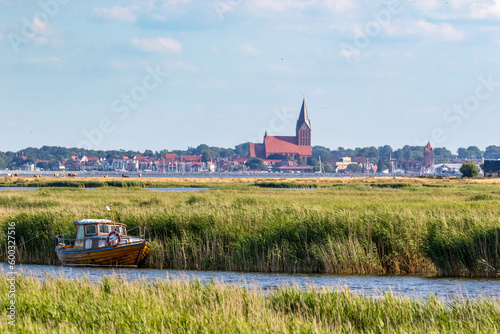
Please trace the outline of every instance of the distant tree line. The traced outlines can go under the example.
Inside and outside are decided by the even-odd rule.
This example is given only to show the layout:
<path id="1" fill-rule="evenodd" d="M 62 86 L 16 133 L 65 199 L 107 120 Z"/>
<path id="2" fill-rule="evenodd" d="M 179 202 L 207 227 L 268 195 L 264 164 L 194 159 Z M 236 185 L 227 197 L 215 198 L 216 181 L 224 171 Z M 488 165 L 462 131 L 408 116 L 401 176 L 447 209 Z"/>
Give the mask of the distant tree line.
<path id="1" fill-rule="evenodd" d="M 72 156 L 79 156 L 96 157 L 110 159 L 122 158 L 124 156 L 133 156 L 138 154 L 160 160 L 167 153 L 175 153 L 179 155 L 202 155 L 203 162 L 215 159 L 249 155 L 249 143 L 243 143 L 231 148 L 225 148 L 210 146 L 203 144 L 196 147 L 189 147 L 185 150 L 164 150 L 158 151 L 146 150 L 142 152 L 130 150 L 90 150 L 79 148 L 69 148 L 54 146 L 44 146 L 40 148 L 29 147 L 16 152 L 0 152 L 0 168 L 16 168 L 27 162 L 35 164 L 37 160 L 49 161 L 39 164 L 39 167 L 46 169 L 54 168 L 60 160 L 68 159 Z M 312 147 L 313 155 L 306 163 L 319 169 L 319 160 L 321 156 L 322 166 L 326 172 L 333 171 L 333 167 L 329 162 L 332 158 L 337 159 L 344 157 L 364 157 L 370 162 L 379 166 L 382 170 L 390 165 L 389 158 L 400 160 L 415 160 L 423 163 L 423 146 L 414 146 L 406 145 L 401 148 L 395 149 L 388 145 L 376 147 L 372 146 L 368 147 L 347 148 L 339 147 L 333 150 L 322 146 L 316 146 Z M 500 159 L 500 146 L 487 146 L 484 151 L 475 146 L 470 146 L 466 148 L 459 148 L 455 154 L 444 147 L 434 147 L 434 157 L 435 163 L 446 163 L 455 158 L 462 159 L 479 159 L 483 157 L 487 159 Z"/>
<path id="2" fill-rule="evenodd" d="M 333 167 L 327 161 L 333 157 L 339 159 L 342 157 L 365 157 L 367 161 L 377 165 L 379 170 L 383 170 L 390 167 L 390 158 L 403 161 L 415 160 L 423 164 L 423 154 L 424 146 L 414 146 L 406 145 L 401 148 L 395 150 L 389 145 L 375 147 L 373 146 L 353 149 L 340 147 L 334 150 L 321 146 L 313 146 L 313 157 L 308 160 L 308 164 L 319 168 L 319 159 L 321 156 L 322 165 L 326 171 Z M 500 159 L 500 146 L 496 146 L 492 145 L 487 147 L 484 151 L 475 146 L 470 146 L 466 148 L 458 148 L 456 155 L 444 147 L 438 147 L 434 148 L 434 162 L 437 164 L 449 162 L 452 159 L 480 159 L 483 157 L 486 159 Z"/>

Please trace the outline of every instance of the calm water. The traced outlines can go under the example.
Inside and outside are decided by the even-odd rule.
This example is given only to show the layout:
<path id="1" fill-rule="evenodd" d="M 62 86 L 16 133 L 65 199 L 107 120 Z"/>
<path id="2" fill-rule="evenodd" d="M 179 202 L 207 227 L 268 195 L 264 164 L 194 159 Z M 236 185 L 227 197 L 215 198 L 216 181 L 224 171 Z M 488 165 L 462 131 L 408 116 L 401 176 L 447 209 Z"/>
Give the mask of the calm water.
<path id="1" fill-rule="evenodd" d="M 189 187 L 181 188 L 183 187 L 176 188 L 161 187 L 157 188 L 144 188 L 153 191 L 175 192 L 187 192 L 200 191 L 207 190 L 210 188 L 195 188 Z M 9 190 L 16 190 L 14 191 L 21 190 L 25 191 L 28 190 L 34 190 L 41 189 L 38 187 L 0 187 L 0 191 Z M 90 187 L 86 188 L 70 188 L 73 189 L 83 189 L 87 190 L 98 189 L 98 188 L 93 187 Z"/>
<path id="2" fill-rule="evenodd" d="M 0 187 L 0 191 L 9 190 L 16 190 L 14 191 L 21 190 L 36 190 L 40 188 L 38 187 Z"/>
<path id="3" fill-rule="evenodd" d="M 443 298 L 448 298 L 459 295 L 475 298 L 482 296 L 492 298 L 500 299 L 500 279 L 463 279 L 435 278 L 408 276 L 368 275 L 320 275 L 298 274 L 274 274 L 250 273 L 171 270 L 147 269 L 116 269 L 94 268 L 74 268 L 58 266 L 32 265 L 17 265 L 16 270 L 20 272 L 22 270 L 25 275 L 33 275 L 43 279 L 47 274 L 52 275 L 64 276 L 77 279 L 84 277 L 92 281 L 100 281 L 104 276 L 117 275 L 132 280 L 144 279 L 148 281 L 163 280 L 175 278 L 184 279 L 200 279 L 203 283 L 211 280 L 222 281 L 226 283 L 253 287 L 258 286 L 264 291 L 286 285 L 297 285 L 304 289 L 308 289 L 311 285 L 319 287 L 325 287 L 333 289 L 347 287 L 354 292 L 374 296 L 381 296 L 383 292 L 393 291 L 394 293 L 414 297 L 424 297 L 431 293 Z M 3 262 L 0 267 L 6 274 L 8 266 Z"/>
<path id="4" fill-rule="evenodd" d="M 171 188 L 167 187 L 160 187 L 156 188 L 145 188 L 152 191 L 177 192 L 187 192 L 200 191 L 207 190 L 210 188 L 205 188 L 183 187 L 176 188 L 174 187 Z"/>

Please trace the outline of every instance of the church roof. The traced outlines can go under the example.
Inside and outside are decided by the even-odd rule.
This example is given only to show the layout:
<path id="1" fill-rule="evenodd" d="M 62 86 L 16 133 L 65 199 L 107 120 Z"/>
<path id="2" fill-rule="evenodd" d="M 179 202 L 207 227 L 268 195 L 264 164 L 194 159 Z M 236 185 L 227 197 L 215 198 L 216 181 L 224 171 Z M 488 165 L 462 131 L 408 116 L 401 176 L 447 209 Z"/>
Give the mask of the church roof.
<path id="1" fill-rule="evenodd" d="M 296 128 L 298 129 L 304 123 L 306 123 L 308 126 L 310 130 L 311 128 L 311 126 L 307 111 L 307 109 L 305 103 L 305 99 L 303 99 L 303 102 L 300 113 Z"/>
<path id="2" fill-rule="evenodd" d="M 311 146 L 301 146 L 297 145 L 297 138 L 294 136 L 267 136 L 265 139 L 265 149 L 268 156 L 275 153 L 282 154 L 298 154 L 302 156 L 312 156 L 312 151 Z"/>
<path id="3" fill-rule="evenodd" d="M 433 150 L 431 146 L 430 142 L 430 140 L 425 148 L 426 151 L 432 151 Z"/>

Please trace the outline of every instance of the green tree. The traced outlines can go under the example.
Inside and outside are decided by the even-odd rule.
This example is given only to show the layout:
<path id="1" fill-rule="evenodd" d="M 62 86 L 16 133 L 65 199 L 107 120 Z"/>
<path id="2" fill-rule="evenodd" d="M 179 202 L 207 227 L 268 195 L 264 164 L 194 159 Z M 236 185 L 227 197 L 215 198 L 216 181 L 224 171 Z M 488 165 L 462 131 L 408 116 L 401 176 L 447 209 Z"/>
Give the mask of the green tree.
<path id="1" fill-rule="evenodd" d="M 434 162 L 437 163 L 447 163 L 453 156 L 452 152 L 444 147 L 438 148 L 440 147 L 436 147 L 435 149 L 434 147 Z"/>
<path id="2" fill-rule="evenodd" d="M 48 163 L 44 161 L 42 162 L 38 162 L 36 165 L 36 167 L 40 168 L 44 170 L 50 170 L 50 168 L 49 163 Z"/>
<path id="3" fill-rule="evenodd" d="M 325 173 L 334 173 L 335 171 L 334 167 L 329 163 L 324 163 L 323 165 L 323 169 Z"/>
<path id="4" fill-rule="evenodd" d="M 483 156 L 484 152 L 480 150 L 477 146 L 469 146 L 467 149 L 468 152 L 471 159 L 479 159 Z"/>
<path id="5" fill-rule="evenodd" d="M 472 178 L 478 176 L 479 172 L 477 166 L 474 162 L 471 161 L 467 161 L 467 162 L 463 164 L 459 171 L 462 173 L 463 177 Z"/>
<path id="6" fill-rule="evenodd" d="M 322 162 L 326 162 L 330 157 L 332 155 L 331 151 L 327 148 L 322 146 L 314 146 L 312 149 L 313 158 L 314 158 L 317 160 L 321 157 Z"/>
<path id="7" fill-rule="evenodd" d="M 247 142 L 235 146 L 234 152 L 239 156 L 245 156 L 249 154 L 249 143 Z"/>
<path id="8" fill-rule="evenodd" d="M 359 172 L 363 169 L 362 168 L 360 165 L 356 164 L 352 163 L 354 164 L 349 164 L 347 167 L 348 170 L 354 172 Z"/>
<path id="9" fill-rule="evenodd" d="M 256 157 L 249 157 L 245 165 L 248 169 L 257 170 L 267 171 L 267 167 L 260 158 Z"/>
<path id="10" fill-rule="evenodd" d="M 0 168 L 6 168 L 7 166 L 7 164 L 5 160 L 1 157 L 0 158 Z"/>
<path id="11" fill-rule="evenodd" d="M 383 159 L 380 158 L 377 165 L 378 169 L 377 170 L 378 173 L 382 173 L 384 170 L 388 169 L 383 160 Z"/>
<path id="12" fill-rule="evenodd" d="M 484 156 L 487 159 L 500 159 L 500 146 L 496 146 L 493 145 L 489 146 L 488 146 L 485 151 Z"/>
<path id="13" fill-rule="evenodd" d="M 459 149 L 458 147 L 457 153 L 457 157 L 460 159 L 465 159 L 469 158 L 469 155 L 466 148 L 460 147 Z"/>
<path id="14" fill-rule="evenodd" d="M 206 150 L 201 153 L 202 157 L 202 162 L 207 162 L 211 161 L 212 158 L 210 153 Z"/>
<path id="15" fill-rule="evenodd" d="M 389 160 L 390 157 L 393 151 L 393 149 L 388 145 L 384 145 L 386 146 L 382 146 L 378 147 L 379 153 L 380 158 L 381 158 Z"/>

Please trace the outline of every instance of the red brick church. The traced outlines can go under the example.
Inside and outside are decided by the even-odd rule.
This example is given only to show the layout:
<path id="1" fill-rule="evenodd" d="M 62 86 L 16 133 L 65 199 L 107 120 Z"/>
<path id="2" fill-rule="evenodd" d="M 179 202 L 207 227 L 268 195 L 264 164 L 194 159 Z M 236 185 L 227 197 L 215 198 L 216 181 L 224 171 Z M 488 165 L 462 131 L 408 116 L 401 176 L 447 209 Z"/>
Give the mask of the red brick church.
<path id="1" fill-rule="evenodd" d="M 249 143 L 249 155 L 252 157 L 257 157 L 265 160 L 271 156 L 276 157 L 280 156 L 287 157 L 292 157 L 295 159 L 307 158 L 312 156 L 311 139 L 311 124 L 308 115 L 304 98 L 299 117 L 296 126 L 296 136 L 268 136 L 266 132 L 262 143 Z"/>

